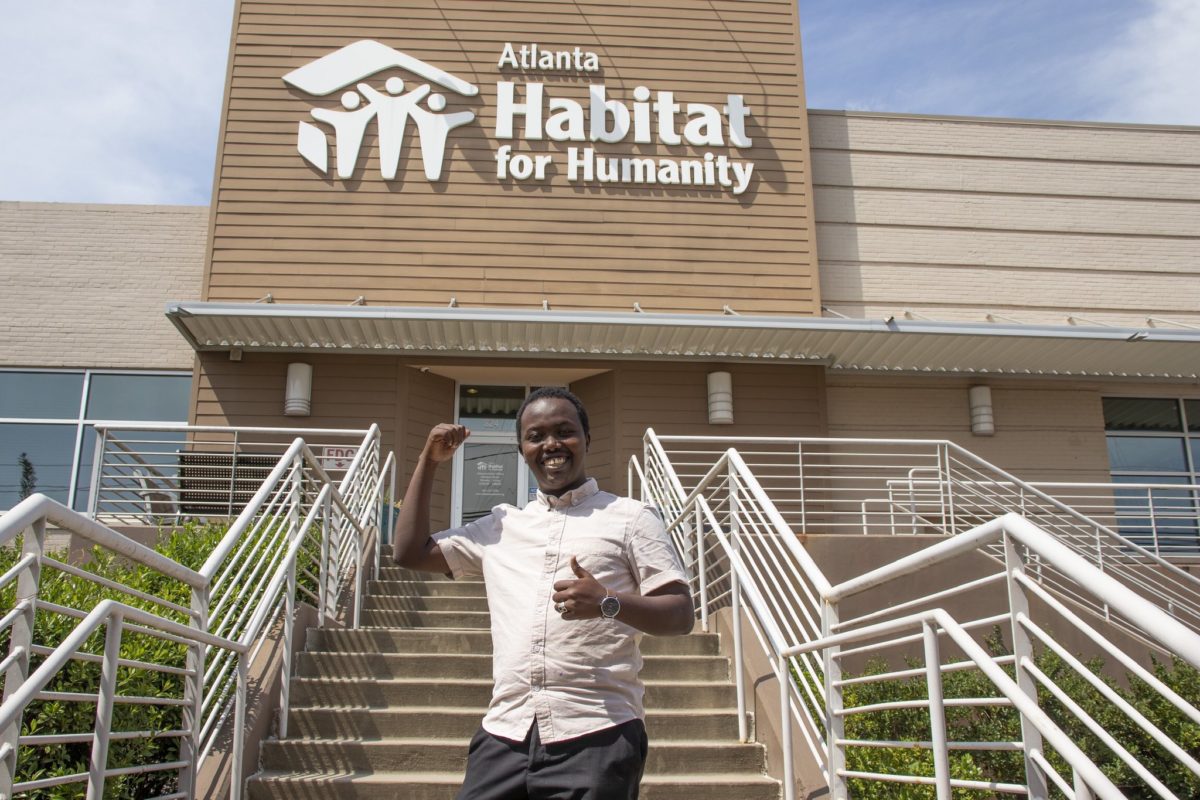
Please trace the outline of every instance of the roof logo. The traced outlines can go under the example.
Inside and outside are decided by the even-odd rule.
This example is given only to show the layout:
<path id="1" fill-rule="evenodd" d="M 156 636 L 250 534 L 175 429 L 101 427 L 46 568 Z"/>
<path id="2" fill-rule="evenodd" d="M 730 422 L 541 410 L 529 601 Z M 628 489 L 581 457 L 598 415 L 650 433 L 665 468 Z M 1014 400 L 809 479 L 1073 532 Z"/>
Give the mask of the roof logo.
<path id="1" fill-rule="evenodd" d="M 441 176 L 449 131 L 473 121 L 476 115 L 470 111 L 443 113 L 447 105 L 445 94 L 433 92 L 432 83 L 465 97 L 475 97 L 479 91 L 478 87 L 436 67 L 374 40 L 359 40 L 282 76 L 285 83 L 311 95 L 326 96 L 355 84 L 355 88 L 341 94 L 341 109 L 313 108 L 309 115 L 333 128 L 336 175 L 344 180 L 352 176 L 358 164 L 364 134 L 373 120 L 377 127 L 381 176 L 386 180 L 395 179 L 410 118 L 416 123 L 426 179 L 436 182 Z M 303 158 L 323 174 L 328 174 L 329 141 L 324 128 L 302 120 L 298 128 L 297 148 Z M 365 82 L 366 78 L 391 68 L 402 68 L 430 82 L 405 92 L 405 82 L 395 75 L 384 82 L 383 91 Z"/>

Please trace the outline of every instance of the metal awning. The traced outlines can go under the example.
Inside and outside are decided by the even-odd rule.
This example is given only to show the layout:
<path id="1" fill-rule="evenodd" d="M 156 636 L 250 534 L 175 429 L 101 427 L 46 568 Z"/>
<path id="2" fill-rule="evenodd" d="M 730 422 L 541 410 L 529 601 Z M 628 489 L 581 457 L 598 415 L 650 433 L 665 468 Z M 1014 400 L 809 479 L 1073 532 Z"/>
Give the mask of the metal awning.
<path id="1" fill-rule="evenodd" d="M 707 360 L 821 364 L 835 370 L 953 374 L 983 374 L 1192 379 L 1200 378 L 1200 331 L 1126 328 L 800 317 L 619 312 L 182 302 L 168 304 L 167 315 L 196 351 L 333 352 L 425 356 Z"/>

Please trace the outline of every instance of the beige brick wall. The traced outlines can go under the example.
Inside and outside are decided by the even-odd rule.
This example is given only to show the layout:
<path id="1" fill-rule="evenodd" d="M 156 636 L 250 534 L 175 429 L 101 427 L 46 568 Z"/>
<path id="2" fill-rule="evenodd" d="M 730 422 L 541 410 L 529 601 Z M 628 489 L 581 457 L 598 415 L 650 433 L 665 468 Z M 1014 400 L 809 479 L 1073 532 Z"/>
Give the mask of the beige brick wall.
<path id="1" fill-rule="evenodd" d="M 1109 324 L 1140 327 L 1152 316 L 1196 324 L 1200 317 L 1200 128 L 923 117 L 868 113 L 810 111 L 822 302 L 831 309 L 854 317 L 900 317 L 906 309 L 933 319 L 983 321 L 987 312 L 1005 314 L 1021 322 L 1065 324 L 1070 314 Z"/>
<path id="2" fill-rule="evenodd" d="M 15 202 L 0 203 L 0 366 L 151 368 L 192 368 L 193 352 L 163 314 L 167 300 L 197 300 L 200 294 L 208 221 L 207 207 L 94 205 Z"/>

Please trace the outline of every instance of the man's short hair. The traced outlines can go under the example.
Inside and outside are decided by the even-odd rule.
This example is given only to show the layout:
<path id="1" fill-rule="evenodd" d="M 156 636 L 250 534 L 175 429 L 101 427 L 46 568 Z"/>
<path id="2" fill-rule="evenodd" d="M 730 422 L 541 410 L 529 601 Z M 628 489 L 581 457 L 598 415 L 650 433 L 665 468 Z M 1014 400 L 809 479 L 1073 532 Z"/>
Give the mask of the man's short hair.
<path id="1" fill-rule="evenodd" d="M 575 408 L 586 439 L 590 436 L 590 430 L 588 416 L 585 408 L 580 399 L 566 388 L 554 386 L 546 386 L 534 390 L 526 397 L 519 409 L 516 417 L 518 438 L 520 440 L 522 433 L 521 420 L 527 407 L 537 400 L 557 398 L 569 401 Z"/>

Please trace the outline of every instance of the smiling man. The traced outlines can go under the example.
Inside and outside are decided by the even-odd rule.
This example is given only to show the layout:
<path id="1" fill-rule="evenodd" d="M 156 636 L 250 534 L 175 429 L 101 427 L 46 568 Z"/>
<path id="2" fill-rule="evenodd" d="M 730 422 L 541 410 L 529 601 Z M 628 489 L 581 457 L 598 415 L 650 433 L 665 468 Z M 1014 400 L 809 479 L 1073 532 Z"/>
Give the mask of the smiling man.
<path id="1" fill-rule="evenodd" d="M 531 392 L 518 412 L 517 428 L 520 451 L 539 485 L 538 497 L 523 508 L 498 505 L 489 516 L 430 536 L 429 513 L 434 474 L 471 433 L 464 426 L 443 423 L 432 429 L 411 479 L 396 528 L 394 550 L 397 564 L 413 569 L 485 578 L 491 620 L 494 686 L 490 706 L 470 746 L 467 771 L 458 800 L 531 800 L 568 797 L 580 800 L 624 800 L 636 798 L 647 751 L 638 642 L 641 634 L 674 635 L 689 633 L 695 617 L 686 579 L 660 518 L 651 506 L 599 490 L 585 465 L 590 439 L 587 413 L 579 399 L 565 389 L 550 387 Z"/>

